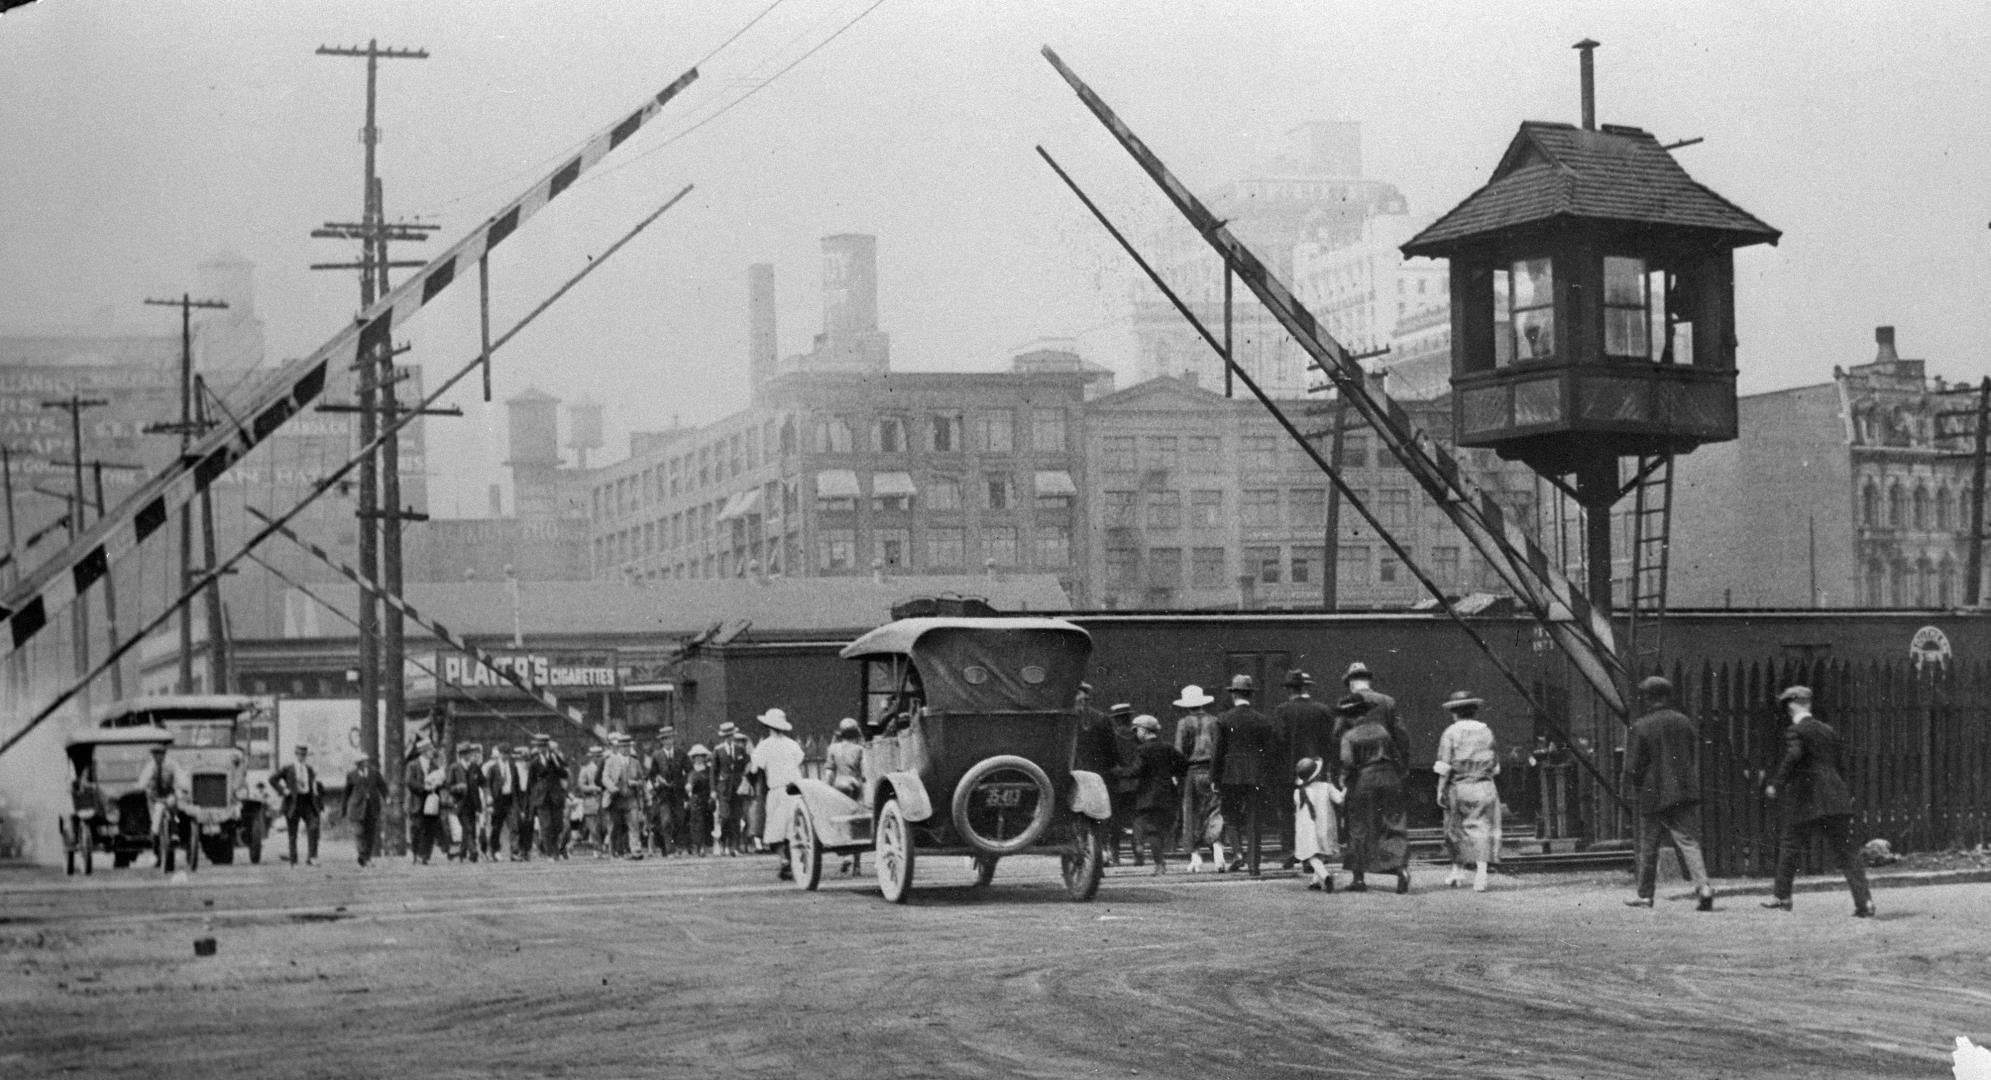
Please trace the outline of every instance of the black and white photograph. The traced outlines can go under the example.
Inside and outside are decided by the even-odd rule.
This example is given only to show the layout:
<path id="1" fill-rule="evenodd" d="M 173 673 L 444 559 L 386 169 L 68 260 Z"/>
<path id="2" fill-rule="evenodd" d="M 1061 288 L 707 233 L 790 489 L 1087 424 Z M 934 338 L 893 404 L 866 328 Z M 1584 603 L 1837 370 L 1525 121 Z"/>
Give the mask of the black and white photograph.
<path id="1" fill-rule="evenodd" d="M 900 1078 L 1991 1078 L 1991 136 L 1991 9 L 1951 0 L 1497 5 L 1356 0 L 328 0 L 0 0 L 0 1076 L 240 1079 L 473 1077 Z"/>

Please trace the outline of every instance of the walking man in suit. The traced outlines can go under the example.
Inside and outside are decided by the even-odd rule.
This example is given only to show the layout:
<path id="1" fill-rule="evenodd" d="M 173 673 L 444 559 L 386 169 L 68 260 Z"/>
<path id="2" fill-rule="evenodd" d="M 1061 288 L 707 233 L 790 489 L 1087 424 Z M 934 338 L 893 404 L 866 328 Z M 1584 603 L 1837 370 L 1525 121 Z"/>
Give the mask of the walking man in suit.
<path id="1" fill-rule="evenodd" d="M 1269 759 L 1276 736 L 1270 719 L 1252 706 L 1257 687 L 1251 675 L 1234 675 L 1229 690 L 1234 706 L 1221 717 L 1212 754 L 1211 769 L 1225 821 L 1224 834 L 1236 846 L 1229 865 L 1218 867 L 1222 871 L 1237 870 L 1246 859 L 1242 844 L 1249 844 L 1249 872 L 1256 877 L 1260 871 L 1259 807 L 1262 800 L 1261 788 L 1270 775 Z"/>
<path id="2" fill-rule="evenodd" d="M 1316 681 L 1304 670 L 1293 670 L 1282 683 L 1289 691 L 1289 699 L 1274 710 L 1273 721 L 1280 737 L 1278 759 L 1269 763 L 1273 773 L 1284 776 L 1303 758 L 1311 757 L 1322 763 L 1338 759 L 1338 747 L 1329 748 L 1335 717 L 1332 709 L 1310 695 Z M 1276 801 L 1282 848 L 1288 866 L 1298 864 L 1293 847 L 1295 807 L 1292 800 L 1284 797 L 1284 788 L 1268 782 L 1263 789 L 1268 797 L 1278 794 Z"/>
<path id="3" fill-rule="evenodd" d="M 1783 819 L 1772 900 L 1763 903 L 1766 908 L 1792 910 L 1792 884 L 1807 841 L 1813 835 L 1822 836 L 1849 884 L 1857 917 L 1873 917 L 1875 910 L 1858 842 L 1852 834 L 1853 801 L 1845 775 L 1849 758 L 1839 733 L 1811 713 L 1813 694 L 1807 686 L 1791 686 L 1778 695 L 1790 718 L 1783 758 L 1772 782 L 1764 791 L 1766 797 L 1781 804 Z"/>
<path id="4" fill-rule="evenodd" d="M 357 850 L 358 865 L 369 866 L 377 847 L 381 814 L 388 792 L 388 781 L 369 755 L 361 755 L 356 765 L 346 776 L 340 815 L 352 826 Z"/>
<path id="5" fill-rule="evenodd" d="M 549 735 L 535 734 L 533 738 L 534 752 L 533 773 L 530 799 L 535 817 L 538 846 L 541 854 L 549 858 L 566 858 L 561 834 L 565 819 L 569 768 Z"/>
<path id="6" fill-rule="evenodd" d="M 308 839 L 307 864 L 316 865 L 320 834 L 320 817 L 323 806 L 323 787 L 313 766 L 308 763 L 309 747 L 299 743 L 295 748 L 295 760 L 278 771 L 271 779 L 272 788 L 280 795 L 287 825 L 289 844 L 288 860 L 294 867 L 298 865 L 297 839 L 300 822 L 305 825 Z"/>
<path id="7" fill-rule="evenodd" d="M 508 796 L 512 834 L 511 861 L 529 861 L 534 849 L 534 828 L 536 811 L 533 801 L 533 792 L 537 776 L 537 765 L 528 746 L 514 747 L 509 764 Z"/>
<path id="8" fill-rule="evenodd" d="M 1713 911 L 1714 892 L 1708 879 L 1698 836 L 1697 812 L 1702 800 L 1697 764 L 1699 734 L 1692 720 L 1672 707 L 1673 688 L 1668 680 L 1652 675 L 1638 685 L 1644 713 L 1633 722 L 1628 737 L 1624 765 L 1625 785 L 1637 792 L 1639 819 L 1637 842 L 1637 892 L 1627 905 L 1652 908 L 1655 900 L 1657 859 L 1662 836 L 1671 841 L 1697 894 L 1699 911 Z"/>

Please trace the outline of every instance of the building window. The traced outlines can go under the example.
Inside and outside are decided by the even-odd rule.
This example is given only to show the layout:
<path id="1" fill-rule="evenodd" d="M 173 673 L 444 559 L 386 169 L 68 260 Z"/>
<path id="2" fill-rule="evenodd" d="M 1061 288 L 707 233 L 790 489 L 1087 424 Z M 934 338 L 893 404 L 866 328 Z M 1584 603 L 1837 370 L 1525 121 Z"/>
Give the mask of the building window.
<path id="1" fill-rule="evenodd" d="M 800 486 L 798 480 L 783 481 L 782 488 L 782 510 L 785 517 L 798 513 L 800 502 Z"/>
<path id="2" fill-rule="evenodd" d="M 964 448 L 962 441 L 961 417 L 957 415 L 938 414 L 930 417 L 931 450 L 940 453 L 950 453 L 959 452 Z"/>
<path id="3" fill-rule="evenodd" d="M 1376 512 L 1381 525 L 1386 528 L 1396 529 L 1407 528 L 1411 522 L 1411 493 L 1408 489 L 1396 488 L 1384 488 L 1379 491 Z"/>
<path id="4" fill-rule="evenodd" d="M 1039 408 L 1032 411 L 1032 449 L 1041 452 L 1065 452 L 1067 448 L 1067 428 L 1064 410 Z"/>
<path id="5" fill-rule="evenodd" d="M 926 497 L 928 508 L 935 511 L 959 511 L 962 506 L 960 482 L 956 478 L 945 476 L 934 476 L 929 484 Z"/>
<path id="6" fill-rule="evenodd" d="M 1606 356 L 1644 360 L 1650 358 L 1650 346 L 1648 312 L 1651 308 L 1650 283 L 1644 259 L 1607 255 L 1604 260 L 1605 347 Z"/>
<path id="7" fill-rule="evenodd" d="M 1394 553 L 1380 555 L 1378 562 L 1378 582 L 1382 585 L 1395 585 L 1404 580 L 1401 562 Z"/>
<path id="8" fill-rule="evenodd" d="M 979 444 L 976 449 L 984 452 L 1009 453 L 1014 451 L 1014 414 L 1007 410 L 997 410 L 981 416 L 979 423 Z"/>
<path id="9" fill-rule="evenodd" d="M 1916 568 L 1914 588 L 1915 596 L 1915 605 L 1919 607 L 1933 607 L 1936 582 L 1935 568 L 1929 560 L 1925 558 L 1919 560 Z"/>
<path id="10" fill-rule="evenodd" d="M 1278 439 L 1273 436 L 1247 436 L 1242 439 L 1242 465 L 1248 475 L 1270 472 L 1278 469 Z"/>
<path id="11" fill-rule="evenodd" d="M 791 417 L 784 419 L 780 431 L 780 449 L 783 456 L 793 455 L 797 450 L 797 438 L 795 420 Z"/>
<path id="12" fill-rule="evenodd" d="M 1108 490 L 1103 493 L 1103 510 L 1105 525 L 1109 527 L 1132 527 L 1135 523 L 1135 502 L 1136 492 L 1128 490 Z"/>
<path id="13" fill-rule="evenodd" d="M 896 417 L 880 417 L 874 423 L 873 437 L 876 449 L 880 452 L 896 453 L 903 452 L 907 449 L 904 420 Z"/>
<path id="14" fill-rule="evenodd" d="M 737 432 L 729 437 L 727 444 L 728 468 L 728 476 L 737 476 L 743 471 L 744 463 L 744 449 L 742 436 Z"/>
<path id="15" fill-rule="evenodd" d="M 1346 433 L 1343 438 L 1341 468 L 1367 468 L 1369 464 L 1369 452 L 1370 448 L 1369 437 L 1366 433 Z"/>
<path id="16" fill-rule="evenodd" d="M 901 528 L 875 529 L 874 536 L 877 547 L 877 556 L 886 569 L 903 568 L 911 565 L 911 546 L 909 530 Z"/>
<path id="17" fill-rule="evenodd" d="M 1068 472 L 1050 470 L 1037 472 L 1034 478 L 1036 507 L 1041 510 L 1063 510 L 1072 507 L 1076 494 L 1076 488 Z"/>
<path id="18" fill-rule="evenodd" d="M 1039 526 L 1034 532 L 1035 565 L 1040 568 L 1054 569 L 1068 567 L 1071 562 L 1071 529 L 1066 526 Z"/>
<path id="19" fill-rule="evenodd" d="M 1879 497 L 1876 485 L 1869 481 L 1863 486 L 1861 500 L 1861 524 L 1870 527 L 1877 527 L 1880 523 L 1878 519 L 1879 507 Z"/>
<path id="20" fill-rule="evenodd" d="M 1505 273 L 1496 274 L 1496 319 L 1504 314 L 1506 332 L 1496 335 L 1496 367 L 1517 361 L 1549 360 L 1555 356 L 1554 313 L 1553 309 L 1554 287 L 1552 261 L 1546 258 L 1515 261 Z"/>
<path id="21" fill-rule="evenodd" d="M 901 513 L 910 512 L 913 498 L 907 494 L 892 494 L 874 495 L 872 502 L 873 511 Z"/>
<path id="22" fill-rule="evenodd" d="M 985 477 L 986 508 L 992 510 L 1008 510 L 1014 507 L 1013 479 L 1008 474 L 996 474 Z"/>
<path id="23" fill-rule="evenodd" d="M 1897 559 L 1889 567 L 1889 606 L 1898 607 L 1907 607 L 1909 602 L 1908 581 L 1908 568 L 1905 561 Z"/>
<path id="24" fill-rule="evenodd" d="M 961 568 L 964 564 L 964 529 L 957 527 L 935 527 L 927 531 L 928 565 L 933 568 Z"/>
<path id="25" fill-rule="evenodd" d="M 1338 550 L 1338 580 L 1342 585 L 1365 587 L 1370 584 L 1370 572 L 1369 549 L 1366 545 L 1341 545 Z"/>
<path id="26" fill-rule="evenodd" d="M 1246 570 L 1254 575 L 1259 582 L 1265 584 L 1279 584 L 1282 580 L 1282 568 L 1281 549 L 1275 546 L 1263 546 L 1244 548 L 1244 562 Z"/>
<path id="27" fill-rule="evenodd" d="M 1902 528 L 1905 522 L 1904 503 L 1904 497 L 1899 484 L 1892 484 L 1888 487 L 1887 496 L 1887 525 L 1892 528 Z"/>
<path id="28" fill-rule="evenodd" d="M 1294 546 L 1291 551 L 1290 568 L 1290 581 L 1295 584 L 1309 584 L 1319 581 L 1322 568 L 1324 564 L 1324 548 L 1312 546 Z"/>
<path id="29" fill-rule="evenodd" d="M 818 420 L 816 431 L 816 445 L 819 453 L 847 453 L 853 450 L 853 434 L 847 421 L 840 417 L 825 417 Z"/>
<path id="30" fill-rule="evenodd" d="M 1462 588 L 1462 581 L 1460 576 L 1461 562 L 1461 549 L 1456 546 L 1434 546 L 1429 553 L 1434 581 L 1442 588 L 1459 592 Z"/>
<path id="31" fill-rule="evenodd" d="M 855 531 L 851 529 L 823 529 L 818 532 L 818 570 L 825 572 L 844 572 L 852 570 L 855 565 Z"/>
<path id="32" fill-rule="evenodd" d="M 1221 588 L 1226 586 L 1226 549 L 1222 547 L 1198 547 L 1193 549 L 1191 561 L 1192 586 L 1196 588 Z"/>
<path id="33" fill-rule="evenodd" d="M 1108 436 L 1101 440 L 1101 459 L 1103 472 L 1132 472 L 1137 470 L 1138 464 L 1135 450 L 1136 440 L 1131 436 Z"/>
<path id="34" fill-rule="evenodd" d="M 1187 437 L 1187 465 L 1190 470 L 1196 472 L 1220 472 L 1224 469 L 1222 436 L 1210 435 L 1193 435 Z"/>
<path id="35" fill-rule="evenodd" d="M 1929 496 L 1925 486 L 1918 484 L 1913 494 L 1911 502 L 1912 518 L 1912 526 L 1916 531 L 1929 529 Z"/>
<path id="36" fill-rule="evenodd" d="M 1326 515 L 1326 488 L 1299 488 L 1290 490 L 1288 494 L 1289 526 L 1296 529 L 1316 529 L 1324 527 Z"/>
<path id="37" fill-rule="evenodd" d="M 1146 467 L 1152 470 L 1172 471 L 1179 467 L 1179 439 L 1175 436 L 1149 436 L 1146 440 Z"/>
<path id="38" fill-rule="evenodd" d="M 1946 608 L 1954 606 L 1960 602 L 1957 592 L 1957 582 L 1958 576 L 1956 564 L 1947 554 L 1943 560 L 1939 571 L 1937 601 L 1937 606 Z"/>
<path id="39" fill-rule="evenodd" d="M 997 568 L 1012 568 L 1018 565 L 1018 529 L 1014 526 L 991 526 L 983 530 L 988 558 Z"/>
<path id="40" fill-rule="evenodd" d="M 1279 490 L 1275 489 L 1254 489 L 1243 491 L 1241 502 L 1241 521 L 1246 528 L 1277 528 L 1280 524 Z"/>
<path id="41" fill-rule="evenodd" d="M 1183 567 L 1183 553 L 1180 547 L 1157 547 L 1149 549 L 1147 583 L 1152 588 L 1175 589 L 1181 586 Z"/>
<path id="42" fill-rule="evenodd" d="M 1938 489 L 1935 500 L 1935 529 L 1942 531 L 1949 531 L 1953 526 L 1953 499 L 1950 491 L 1946 486 Z"/>
<path id="43" fill-rule="evenodd" d="M 1113 547 L 1105 549 L 1104 558 L 1108 588 L 1129 589 L 1137 587 L 1139 560 L 1137 549 L 1126 547 Z"/>
<path id="44" fill-rule="evenodd" d="M 819 495 L 817 502 L 818 511 L 829 513 L 854 512 L 857 508 L 857 499 L 854 497 Z"/>
<path id="45" fill-rule="evenodd" d="M 1223 502 L 1223 491 L 1219 489 L 1199 489 L 1191 492 L 1190 509 L 1190 525 L 1196 528 L 1213 528 L 1222 526 Z"/>
<path id="46" fill-rule="evenodd" d="M 1179 528 L 1181 521 L 1181 492 L 1173 489 L 1147 492 L 1147 523 L 1150 528 L 1163 529 Z"/>

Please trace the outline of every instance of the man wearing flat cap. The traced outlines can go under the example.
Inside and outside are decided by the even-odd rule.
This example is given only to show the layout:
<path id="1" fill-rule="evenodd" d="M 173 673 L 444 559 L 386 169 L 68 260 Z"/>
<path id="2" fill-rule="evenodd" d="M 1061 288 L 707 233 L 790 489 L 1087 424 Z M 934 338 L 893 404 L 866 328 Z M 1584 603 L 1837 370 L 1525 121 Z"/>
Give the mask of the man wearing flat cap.
<path id="1" fill-rule="evenodd" d="M 1785 689 L 1778 697 L 1788 716 L 1783 758 L 1764 796 L 1780 804 L 1782 825 L 1772 899 L 1763 906 L 1787 911 L 1792 908 L 1792 884 L 1808 840 L 1815 835 L 1822 837 L 1843 872 L 1855 903 L 1855 917 L 1871 917 L 1875 910 L 1858 841 L 1852 831 L 1854 804 L 1846 776 L 1849 762 L 1844 743 L 1836 730 L 1812 714 L 1812 690 L 1799 684 Z"/>
<path id="2" fill-rule="evenodd" d="M 1115 703 L 1110 707 L 1109 716 L 1115 748 L 1115 769 L 1106 775 L 1111 811 L 1109 826 L 1111 841 L 1107 856 L 1107 865 L 1119 866 L 1122 843 L 1131 836 L 1134 823 L 1134 805 L 1140 782 L 1125 770 L 1137 761 L 1140 743 L 1132 724 L 1136 712 L 1130 703 Z M 1134 848 L 1134 865 L 1144 865 L 1144 853 L 1137 842 Z"/>
<path id="3" fill-rule="evenodd" d="M 1697 765 L 1700 736 L 1692 720 L 1672 707 L 1673 690 L 1669 680 L 1653 675 L 1644 679 L 1638 687 L 1643 712 L 1633 723 L 1628 734 L 1624 763 L 1625 787 L 1636 792 L 1638 813 L 1636 896 L 1625 901 L 1630 906 L 1651 908 L 1655 903 L 1657 858 L 1662 837 L 1672 843 L 1698 896 L 1698 911 L 1713 911 L 1713 895 L 1698 837 L 1698 813 L 1702 797 Z"/>

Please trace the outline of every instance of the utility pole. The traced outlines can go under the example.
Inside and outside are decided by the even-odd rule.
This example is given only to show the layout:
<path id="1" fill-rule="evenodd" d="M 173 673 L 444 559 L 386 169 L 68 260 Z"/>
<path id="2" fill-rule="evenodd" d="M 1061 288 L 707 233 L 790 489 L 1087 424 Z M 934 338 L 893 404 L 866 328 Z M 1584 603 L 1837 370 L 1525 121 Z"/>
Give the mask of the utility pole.
<path id="1" fill-rule="evenodd" d="M 82 410 L 107 405 L 107 399 L 83 398 L 73 392 L 68 398 L 41 402 L 42 409 L 63 409 L 70 415 L 74 450 L 72 520 L 74 532 L 80 535 L 87 519 L 84 512 L 88 499 L 83 486 L 83 446 L 80 421 Z M 90 671 L 88 603 L 79 601 L 73 608 L 73 650 L 79 679 Z M 80 707 L 86 716 L 91 712 L 88 687 L 81 691 Z"/>
<path id="2" fill-rule="evenodd" d="M 316 55 L 367 59 L 365 122 L 360 134 L 364 149 L 363 214 L 360 223 L 327 223 L 312 236 L 360 240 L 362 252 L 357 264 L 313 264 L 313 269 L 360 269 L 362 307 L 370 307 L 386 291 L 387 245 L 390 240 L 423 240 L 435 227 L 386 223 L 376 168 L 378 63 L 382 59 L 428 59 L 424 49 L 382 48 L 374 38 L 364 47 L 318 46 Z M 373 595 L 361 589 L 359 649 L 360 728 L 362 744 L 377 755 L 388 775 L 398 775 L 404 751 L 398 612 L 388 612 L 389 632 L 382 634 L 380 603 Z M 388 440 L 379 460 L 370 454 L 361 464 L 359 486 L 359 561 L 361 572 L 378 581 L 383 557 L 380 550 L 381 468 L 385 468 L 398 497 L 398 456 L 392 453 L 396 440 Z M 393 349 L 387 345 L 376 355 L 358 357 L 359 439 L 364 445 L 378 436 L 382 385 L 392 385 Z M 399 784 L 391 786 L 382 829 L 388 854 L 399 855 L 405 847 L 405 793 Z M 383 679 L 387 687 L 386 731 L 382 732 L 379 708 Z M 383 650 L 390 666 L 383 670 Z"/>
<path id="3" fill-rule="evenodd" d="M 207 650 L 208 684 L 210 693 L 223 694 L 231 692 L 226 634 L 223 616 L 223 603 L 218 581 L 214 587 L 204 590 Z M 203 489 L 199 496 L 202 533 L 203 573 L 212 570 L 218 563 L 214 506 L 211 490 Z M 205 428 L 212 423 L 207 410 L 208 390 L 204 379 L 196 375 L 196 421 Z"/>
<path id="4" fill-rule="evenodd" d="M 1967 550 L 1965 601 L 1966 606 L 1976 607 L 1982 600 L 1983 555 L 1985 539 L 1985 500 L 1987 492 L 1987 438 L 1991 436 L 1991 377 L 1986 377 L 1980 383 L 1975 423 L 1975 437 L 1969 546 Z"/>
<path id="5" fill-rule="evenodd" d="M 100 518 L 108 507 L 102 474 L 106 468 L 137 472 L 147 471 L 144 466 L 128 463 L 108 462 L 101 460 L 82 461 L 80 456 L 76 462 L 54 462 L 58 465 L 87 464 L 92 469 L 94 484 L 94 508 Z M 107 570 L 103 579 L 107 642 L 114 648 L 118 642 L 118 617 L 115 573 Z M 122 663 L 109 667 L 112 700 L 123 699 Z"/>
<path id="6" fill-rule="evenodd" d="M 180 299 L 145 299 L 147 305 L 177 306 L 182 310 L 181 406 L 179 422 L 149 424 L 143 430 L 150 434 L 177 434 L 180 438 L 181 458 L 187 457 L 194 437 L 206 429 L 194 421 L 192 399 L 193 389 L 190 313 L 193 308 L 224 309 L 229 305 L 218 300 L 195 300 L 185 293 Z M 192 611 L 184 605 L 180 612 L 180 647 L 177 691 L 183 694 L 191 693 L 193 684 L 192 653 Z M 180 565 L 179 588 L 184 589 L 191 577 L 193 539 L 191 514 L 182 513 L 180 517 Z"/>

